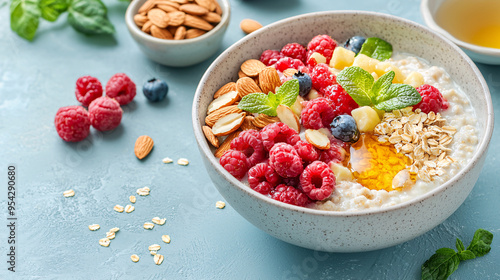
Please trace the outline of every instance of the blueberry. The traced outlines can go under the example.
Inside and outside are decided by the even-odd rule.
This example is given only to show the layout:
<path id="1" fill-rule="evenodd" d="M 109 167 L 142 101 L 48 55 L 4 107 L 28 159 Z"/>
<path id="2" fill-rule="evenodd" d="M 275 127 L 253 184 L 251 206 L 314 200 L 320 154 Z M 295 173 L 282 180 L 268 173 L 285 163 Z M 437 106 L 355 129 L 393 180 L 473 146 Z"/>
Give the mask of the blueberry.
<path id="1" fill-rule="evenodd" d="M 349 115 L 340 115 L 335 117 L 333 121 L 330 125 L 330 129 L 333 136 L 338 139 L 344 142 L 349 142 L 353 143 L 359 140 L 359 132 L 355 121 L 353 117 Z"/>
<path id="2" fill-rule="evenodd" d="M 299 82 L 299 95 L 303 97 L 307 95 L 310 91 L 312 87 L 312 82 L 311 77 L 306 73 L 302 73 L 300 71 L 293 75 L 293 78 L 298 80 Z"/>
<path id="3" fill-rule="evenodd" d="M 161 80 L 155 79 L 157 78 L 153 78 L 149 80 L 143 85 L 143 92 L 146 98 L 151 101 L 153 102 L 157 102 L 163 100 L 167 94 L 169 89 L 167 83 Z"/>
<path id="4" fill-rule="evenodd" d="M 361 49 L 362 46 L 366 40 L 367 39 L 361 36 L 355 36 L 353 37 L 352 37 L 345 42 L 344 47 L 345 48 L 348 50 L 350 50 L 358 54 Z"/>

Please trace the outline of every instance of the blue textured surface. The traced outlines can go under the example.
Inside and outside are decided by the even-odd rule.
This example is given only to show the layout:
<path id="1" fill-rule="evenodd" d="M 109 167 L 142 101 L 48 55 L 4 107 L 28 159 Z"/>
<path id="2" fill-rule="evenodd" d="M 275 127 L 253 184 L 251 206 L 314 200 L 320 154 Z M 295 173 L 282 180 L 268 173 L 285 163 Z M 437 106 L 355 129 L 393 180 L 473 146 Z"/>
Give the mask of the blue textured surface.
<path id="1" fill-rule="evenodd" d="M 388 249 L 358 254 L 328 254 L 300 248 L 280 241 L 260 231 L 241 217 L 229 206 L 220 211 L 213 206 L 221 198 L 206 174 L 192 133 L 190 116 L 192 98 L 199 79 L 215 57 L 197 66 L 179 69 L 160 66 L 148 60 L 139 50 L 128 33 L 123 20 L 126 4 L 112 0 L 107 0 L 111 20 L 117 29 L 115 37 L 89 37 L 76 33 L 65 22 L 65 15 L 54 24 L 43 22 L 33 43 L 24 41 L 9 30 L 7 0 L 0 0 L 0 171 L 0 279 L 216 279 L 416 279 L 420 277 L 420 265 L 440 247 L 454 247 L 456 236 L 468 244 L 477 228 L 485 228 L 496 234 L 490 254 L 479 259 L 463 262 L 450 279 L 500 279 L 500 225 L 499 152 L 500 131 L 495 130 L 485 167 L 472 193 L 458 211 L 442 224 L 421 237 Z M 124 107 L 123 123 L 111 133 L 93 133 L 85 141 L 74 144 L 65 143 L 56 134 L 53 122 L 58 107 L 77 104 L 74 95 L 74 83 L 81 75 L 93 75 L 105 83 L 116 72 L 126 72 L 139 87 L 152 76 L 169 82 L 170 91 L 166 101 L 156 104 L 148 103 L 140 90 L 134 102 Z M 394 0 L 308 1 L 304 0 L 252 1 L 232 0 L 232 19 L 223 44 L 224 49 L 243 37 L 238 23 L 244 18 L 253 18 L 264 24 L 303 13 L 326 10 L 357 9 L 384 12 L 421 22 L 418 0 Z M 16 274 L 6 271 L 7 250 L 6 169 L 11 162 L 18 168 L 18 244 Z M 500 116 L 500 66 L 478 65 L 490 86 L 496 114 Z M 154 151 L 143 161 L 137 160 L 133 153 L 135 138 L 147 134 L 155 140 Z M 113 205 L 128 205 L 128 196 L 144 185 L 151 188 L 151 196 L 138 197 L 135 211 L 129 214 L 113 212 Z M 166 261 L 160 266 L 155 266 L 146 246 L 159 243 Z M 98 242 L 112 226 L 121 228 L 108 248 L 99 246 Z M 166 217 L 167 223 L 147 232 L 141 225 L 155 216 Z M 175 159 L 183 157 L 190 159 L 189 167 L 160 163 L 165 156 Z M 62 198 L 62 192 L 71 188 L 77 192 L 74 198 Z M 92 232 L 86 227 L 94 222 L 101 225 L 100 231 Z M 172 239 L 171 244 L 164 244 L 159 237 L 168 233 Z M 142 258 L 138 263 L 131 263 L 130 255 L 136 253 Z"/>

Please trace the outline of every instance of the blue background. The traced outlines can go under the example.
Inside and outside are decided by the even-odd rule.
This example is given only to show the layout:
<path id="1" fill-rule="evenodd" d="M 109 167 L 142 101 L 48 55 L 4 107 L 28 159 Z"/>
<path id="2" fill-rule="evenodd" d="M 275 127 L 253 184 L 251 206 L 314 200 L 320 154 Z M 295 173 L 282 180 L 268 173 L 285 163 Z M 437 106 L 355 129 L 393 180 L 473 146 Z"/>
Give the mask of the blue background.
<path id="1" fill-rule="evenodd" d="M 6 0 L 0 0 L 0 168 L 0 218 L 6 225 L 6 172 L 8 164 L 15 164 L 18 172 L 17 273 L 6 271 L 7 229 L 0 225 L 0 279 L 9 279 L 218 279 L 416 279 L 420 277 L 420 267 L 439 247 L 454 247 L 456 236 L 468 244 L 477 228 L 484 228 L 496 234 L 490 254 L 478 259 L 463 262 L 450 279 L 500 279 L 500 227 L 499 152 L 500 131 L 495 130 L 484 169 L 472 193 L 458 211 L 442 224 L 421 237 L 388 249 L 356 254 L 326 254 L 289 245 L 260 231 L 237 214 L 229 205 L 223 210 L 215 209 L 215 202 L 222 199 L 207 176 L 196 145 L 191 126 L 191 104 L 198 81 L 216 56 L 196 66 L 185 68 L 169 68 L 151 62 L 141 53 L 129 34 L 123 20 L 126 3 L 108 0 L 109 15 L 117 30 L 115 37 L 88 37 L 75 32 L 67 23 L 65 14 L 55 23 L 42 22 L 34 42 L 27 42 L 11 32 L 8 22 L 8 5 Z M 124 107 L 122 124 L 112 132 L 102 133 L 92 129 L 91 136 L 79 143 L 66 143 L 58 137 L 53 125 L 54 115 L 59 107 L 78 104 L 74 96 L 75 81 L 79 76 L 92 75 L 105 84 L 112 75 L 119 72 L 127 73 L 138 86 L 138 95 L 132 103 Z M 232 18 L 220 52 L 244 36 L 238 24 L 244 18 L 256 19 L 265 25 L 290 16 L 316 11 L 354 9 L 383 12 L 422 22 L 418 0 L 390 0 L 310 1 L 303 0 L 261 1 L 232 0 Z M 148 103 L 141 91 L 142 84 L 153 76 L 169 82 L 170 90 L 167 100 L 156 104 Z M 497 117 L 500 109 L 500 66 L 478 65 L 489 85 Z M 150 135 L 155 141 L 154 151 L 144 160 L 138 161 L 133 154 L 135 139 L 141 135 Z M 112 208 L 117 204 L 125 206 L 136 189 L 144 186 L 151 187 L 151 196 L 138 197 L 134 213 L 116 213 Z M 153 243 L 160 243 L 165 260 L 161 266 L 155 265 L 146 248 Z M 121 228 L 108 248 L 100 247 L 98 242 L 112 226 Z M 167 218 L 166 224 L 149 231 L 143 229 L 142 224 L 155 216 Z M 190 160 L 189 166 L 162 164 L 161 159 L 168 156 L 176 160 L 182 156 Z M 73 198 L 63 198 L 62 192 L 71 188 L 77 192 Z M 100 231 L 92 232 L 86 227 L 94 222 L 101 225 Z M 173 241 L 165 245 L 159 237 L 168 233 Z M 130 254 L 137 254 L 142 258 L 137 264 L 130 261 Z"/>

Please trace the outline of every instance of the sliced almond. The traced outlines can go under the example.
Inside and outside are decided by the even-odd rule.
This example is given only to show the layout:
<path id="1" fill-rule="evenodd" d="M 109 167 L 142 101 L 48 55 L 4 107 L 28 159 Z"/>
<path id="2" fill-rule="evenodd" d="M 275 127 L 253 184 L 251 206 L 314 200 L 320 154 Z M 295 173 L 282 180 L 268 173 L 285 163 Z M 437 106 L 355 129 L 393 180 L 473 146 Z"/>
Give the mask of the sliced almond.
<path id="1" fill-rule="evenodd" d="M 229 134 L 237 130 L 241 125 L 246 114 L 244 113 L 232 113 L 220 119 L 216 122 L 212 128 L 212 131 L 215 136 L 224 136 Z"/>
<path id="2" fill-rule="evenodd" d="M 300 96 L 297 96 L 297 98 L 293 105 L 290 107 L 295 114 L 300 118 L 301 112 L 303 108 L 302 103 L 304 102 L 304 98 Z"/>
<path id="3" fill-rule="evenodd" d="M 134 17 L 134 22 L 135 22 L 137 26 L 142 27 L 148 20 L 147 16 L 139 15 L 141 14 L 136 14 Z"/>
<path id="4" fill-rule="evenodd" d="M 208 22 L 199 17 L 187 14 L 186 14 L 184 22 L 184 25 L 190 27 L 199 29 L 203 30 L 208 31 L 213 29 L 213 26 Z"/>
<path id="5" fill-rule="evenodd" d="M 252 129 L 259 130 L 259 128 L 254 125 L 253 126 L 254 116 L 246 116 L 241 126 L 240 125 L 240 130 L 243 130 L 241 131 Z"/>
<path id="6" fill-rule="evenodd" d="M 212 146 L 216 147 L 217 149 L 219 146 L 219 142 L 218 138 L 214 135 L 210 127 L 208 126 L 203 126 L 202 129 L 206 138 Z"/>
<path id="7" fill-rule="evenodd" d="M 254 20 L 250 19 L 245 19 L 240 22 L 240 28 L 247 34 L 249 34 L 263 27 L 260 23 Z"/>
<path id="8" fill-rule="evenodd" d="M 230 149 L 230 145 L 231 141 L 237 137 L 241 131 L 236 131 L 234 132 L 226 137 L 226 138 L 216 151 L 215 150 L 214 156 L 218 158 L 220 158 L 224 153 Z"/>
<path id="9" fill-rule="evenodd" d="M 194 4 L 185 4 L 180 6 L 179 10 L 185 13 L 197 16 L 200 16 L 205 15 L 209 13 L 209 11 L 208 9 L 198 5 Z"/>
<path id="10" fill-rule="evenodd" d="M 271 92 L 275 93 L 277 87 L 281 86 L 281 81 L 279 75 L 277 71 L 274 67 L 266 67 L 260 72 L 258 77 L 259 79 L 259 86 L 262 90 L 262 92 L 266 93 Z"/>
<path id="11" fill-rule="evenodd" d="M 281 120 L 277 117 L 272 117 L 264 114 L 260 114 L 256 117 L 255 117 L 252 124 L 257 127 L 259 128 L 263 128 L 269 124 L 277 122 L 278 122 Z"/>
<path id="12" fill-rule="evenodd" d="M 168 13 L 169 19 L 169 23 L 167 23 L 171 26 L 179 26 L 183 24 L 185 19 L 185 13 L 184 13 L 180 11 L 174 11 L 176 12 L 172 12 Z"/>
<path id="13" fill-rule="evenodd" d="M 315 147 L 319 149 L 325 150 L 330 148 L 330 141 L 328 137 L 324 134 L 318 130 L 308 129 L 305 131 L 305 135 L 306 141 L 313 145 Z"/>
<path id="14" fill-rule="evenodd" d="M 137 138 L 134 149 L 134 152 L 137 158 L 142 159 L 146 157 L 151 151 L 154 145 L 154 142 L 151 137 L 147 136 L 148 135 L 144 135 Z"/>
<path id="15" fill-rule="evenodd" d="M 156 7 L 168 13 L 174 12 L 178 12 L 179 11 L 178 8 L 172 7 L 174 6 L 167 5 L 163 5 L 157 4 Z"/>
<path id="16" fill-rule="evenodd" d="M 208 115 L 209 114 L 220 108 L 231 105 L 238 99 L 238 92 L 234 91 L 232 91 L 225 94 L 213 100 L 208 106 L 207 111 Z"/>
<path id="17" fill-rule="evenodd" d="M 242 63 L 241 67 L 240 68 L 243 73 L 250 77 L 255 77 L 259 75 L 260 71 L 262 71 L 265 67 L 266 69 L 266 65 L 259 60 L 255 59 L 249 59 Z"/>
<path id="18" fill-rule="evenodd" d="M 207 32 L 199 29 L 193 28 L 188 30 L 187 30 L 185 35 L 185 39 L 190 39 L 198 37 L 206 33 Z"/>
<path id="19" fill-rule="evenodd" d="M 280 120 L 280 121 L 296 131 L 296 132 L 300 132 L 300 122 L 298 118 L 294 112 L 287 106 L 286 105 L 280 104 L 277 108 L 276 113 L 277 111 L 277 116 Z"/>
<path id="20" fill-rule="evenodd" d="M 168 14 L 164 11 L 160 9 L 156 8 L 152 9 L 147 13 L 147 15 L 148 19 L 155 25 L 161 28 L 165 28 L 167 27 L 169 22 L 169 18 Z"/>
<path id="21" fill-rule="evenodd" d="M 146 33 L 150 33 L 151 28 L 153 24 L 152 22 L 148 20 L 142 27 L 141 30 Z"/>
<path id="22" fill-rule="evenodd" d="M 210 12 L 200 17 L 210 23 L 214 23 L 215 24 L 220 22 L 221 20 L 221 16 L 219 14 L 212 12 Z"/>
<path id="23" fill-rule="evenodd" d="M 223 86 L 215 93 L 213 98 L 215 99 L 231 91 L 236 91 L 236 83 L 234 82 L 229 82 Z"/>
<path id="24" fill-rule="evenodd" d="M 164 28 L 160 28 L 153 24 L 151 27 L 151 35 L 154 37 L 161 39 L 165 39 L 172 40 L 173 38 L 172 34 L 166 29 Z"/>
<path id="25" fill-rule="evenodd" d="M 186 28 L 183 26 L 179 26 L 176 30 L 175 34 L 174 35 L 174 40 L 181 40 L 185 38 L 186 34 Z"/>
<path id="26" fill-rule="evenodd" d="M 289 68 L 283 71 L 283 75 L 288 76 L 286 77 L 291 77 L 295 74 L 298 73 L 298 70 L 293 68 Z"/>
<path id="27" fill-rule="evenodd" d="M 139 8 L 138 13 L 139 14 L 144 13 L 148 13 L 146 12 L 150 11 L 153 7 L 154 9 L 155 3 L 156 5 L 155 0 L 148 0 Z"/>
<path id="28" fill-rule="evenodd" d="M 226 106 L 214 111 L 208 115 L 205 119 L 205 124 L 211 127 L 214 125 L 217 120 L 229 114 L 234 113 L 240 113 L 243 111 L 236 106 L 238 105 L 229 105 L 231 106 Z"/>
<path id="29" fill-rule="evenodd" d="M 237 91 L 240 98 L 241 98 L 251 93 L 257 93 L 262 92 L 262 91 L 252 78 L 248 77 L 244 77 L 237 80 L 236 85 Z"/>

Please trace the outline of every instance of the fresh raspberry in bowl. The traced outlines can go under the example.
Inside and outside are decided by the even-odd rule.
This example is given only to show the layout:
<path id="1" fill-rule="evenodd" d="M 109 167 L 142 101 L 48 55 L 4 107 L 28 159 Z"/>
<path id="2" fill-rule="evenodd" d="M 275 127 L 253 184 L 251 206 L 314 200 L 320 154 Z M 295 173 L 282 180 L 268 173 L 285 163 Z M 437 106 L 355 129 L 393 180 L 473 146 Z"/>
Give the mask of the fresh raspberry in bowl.
<path id="1" fill-rule="evenodd" d="M 93 100 L 89 107 L 89 114 L 91 125 L 96 129 L 100 131 L 107 131 L 115 129 L 120 123 L 122 118 L 123 111 L 121 108 L 119 103 L 114 99 L 105 96 Z"/>
<path id="2" fill-rule="evenodd" d="M 417 88 L 417 90 L 420 94 L 422 98 L 422 101 L 413 107 L 413 110 L 420 109 L 423 113 L 428 113 L 432 111 L 435 113 L 448 109 L 449 105 L 448 101 L 443 97 L 440 91 L 436 88 L 427 84 L 425 84 Z"/>
<path id="3" fill-rule="evenodd" d="M 320 91 L 324 88 L 328 86 L 332 85 L 336 83 L 336 79 L 335 75 L 332 74 L 328 65 L 323 63 L 319 63 L 321 64 L 318 64 L 311 70 L 310 75 L 312 81 L 312 85 L 316 90 Z"/>
<path id="4" fill-rule="evenodd" d="M 279 60 L 284 57 L 282 53 L 281 55 L 281 52 L 276 50 L 266 50 L 261 54 L 260 59 L 260 61 L 264 63 L 266 66 L 270 66 L 274 64 Z"/>
<path id="5" fill-rule="evenodd" d="M 312 53 L 317 52 L 324 56 L 327 60 L 326 63 L 329 63 L 331 58 L 333 54 L 334 49 L 336 48 L 337 44 L 330 36 L 326 35 L 317 35 L 308 43 L 307 48 L 308 51 L 307 56 L 309 58 Z"/>
<path id="6" fill-rule="evenodd" d="M 345 90 L 338 84 L 333 84 L 321 89 L 320 92 L 323 96 L 329 100 L 335 116 L 346 114 L 351 115 L 351 111 L 359 107 L 359 106 Z"/>
<path id="7" fill-rule="evenodd" d="M 281 184 L 274 189 L 271 194 L 271 197 L 276 200 L 293 205 L 300 206 L 304 207 L 311 202 L 307 196 L 302 191 L 291 186 L 288 186 L 284 184 Z"/>
<path id="8" fill-rule="evenodd" d="M 284 56 L 300 60 L 300 61 L 305 62 L 307 57 L 307 52 L 305 47 L 300 44 L 296 43 L 292 43 L 285 45 L 281 50 L 281 54 Z"/>

